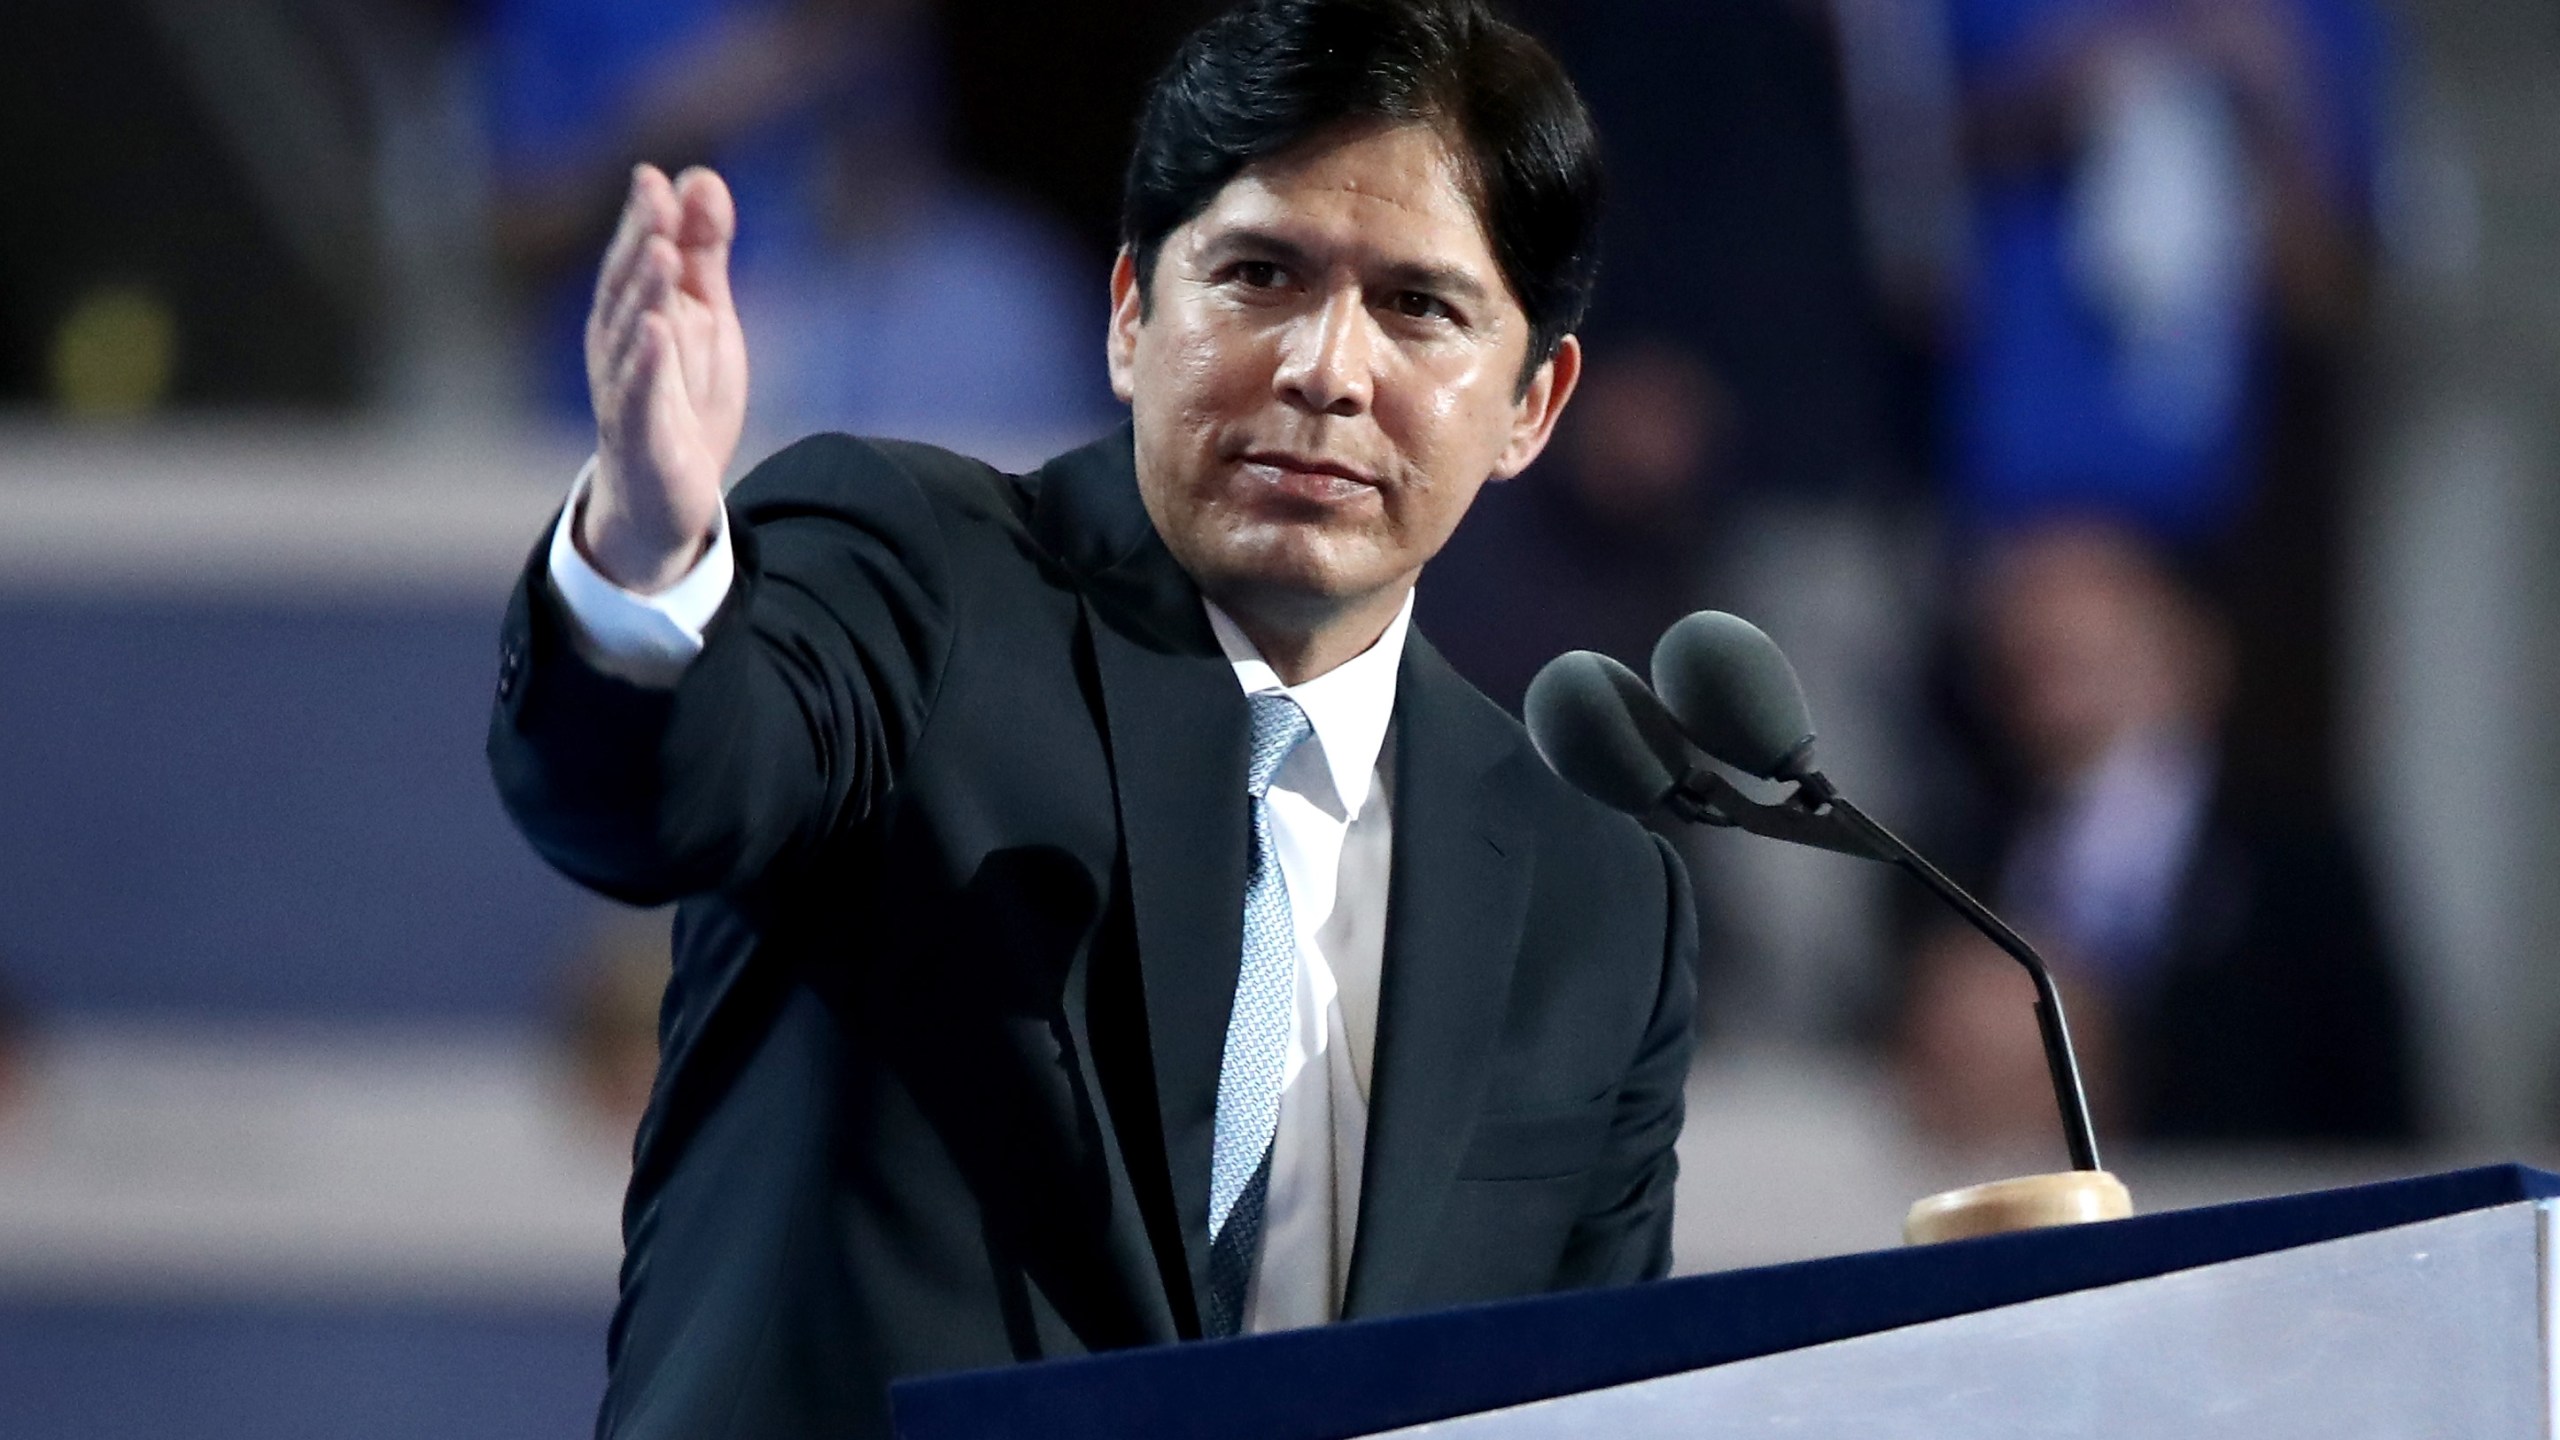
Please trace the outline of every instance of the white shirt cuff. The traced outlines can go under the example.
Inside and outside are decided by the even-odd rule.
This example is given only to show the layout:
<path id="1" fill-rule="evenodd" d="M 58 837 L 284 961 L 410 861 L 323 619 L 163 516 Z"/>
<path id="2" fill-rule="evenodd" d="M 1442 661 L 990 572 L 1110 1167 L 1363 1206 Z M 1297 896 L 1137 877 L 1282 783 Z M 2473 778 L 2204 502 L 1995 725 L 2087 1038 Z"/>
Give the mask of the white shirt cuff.
<path id="1" fill-rule="evenodd" d="M 591 457 L 578 475 L 552 536 L 547 562 L 549 580 L 570 621 L 571 636 L 581 657 L 598 670 L 639 686 L 671 688 L 704 646 L 703 633 L 734 583 L 735 565 L 725 504 L 719 514 L 709 548 L 685 575 L 666 590 L 647 595 L 624 589 L 605 577 L 579 550 L 573 534 L 590 489 L 597 461 Z"/>

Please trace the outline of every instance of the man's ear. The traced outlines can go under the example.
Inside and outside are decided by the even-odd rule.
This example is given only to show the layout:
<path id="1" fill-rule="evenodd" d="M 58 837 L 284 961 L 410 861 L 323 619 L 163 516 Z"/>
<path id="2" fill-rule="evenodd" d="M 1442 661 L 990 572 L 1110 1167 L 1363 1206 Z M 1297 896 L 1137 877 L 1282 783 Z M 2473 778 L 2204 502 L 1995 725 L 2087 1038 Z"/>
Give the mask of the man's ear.
<path id="1" fill-rule="evenodd" d="M 1125 246 L 1117 255 L 1110 276 L 1111 312 L 1106 344 L 1109 379 L 1115 395 L 1126 404 L 1132 397 L 1136 346 L 1144 308 L 1133 255 Z"/>
<path id="2" fill-rule="evenodd" d="M 1511 435 L 1490 476 L 1496 480 L 1508 480 L 1526 469 L 1544 449 L 1553 434 L 1557 422 L 1578 385 L 1582 370 L 1582 354 L 1577 336 L 1563 336 L 1554 355 L 1536 369 L 1516 402 Z"/>

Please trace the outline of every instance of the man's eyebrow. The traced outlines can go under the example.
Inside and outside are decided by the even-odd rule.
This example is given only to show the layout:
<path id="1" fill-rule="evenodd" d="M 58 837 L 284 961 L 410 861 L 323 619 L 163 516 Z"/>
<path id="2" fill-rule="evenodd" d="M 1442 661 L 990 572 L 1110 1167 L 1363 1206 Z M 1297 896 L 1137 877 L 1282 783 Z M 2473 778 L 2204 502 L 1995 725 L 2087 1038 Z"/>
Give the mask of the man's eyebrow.
<path id="1" fill-rule="evenodd" d="M 1242 253 L 1268 259 L 1292 268 L 1304 269 L 1310 261 L 1310 251 L 1272 231 L 1254 228 L 1240 228 L 1225 231 L 1211 238 L 1203 248 L 1204 256 L 1214 261 Z"/>
<path id="2" fill-rule="evenodd" d="M 1488 288 L 1477 276 L 1463 267 L 1422 262 L 1398 262 L 1382 267 L 1381 276 L 1393 289 L 1422 291 L 1472 303 L 1480 303 L 1488 297 Z M 1203 255 L 1213 263 L 1240 254 L 1248 254 L 1303 271 L 1312 264 L 1312 253 L 1305 247 L 1270 230 L 1245 226 L 1218 234 L 1203 247 Z"/>

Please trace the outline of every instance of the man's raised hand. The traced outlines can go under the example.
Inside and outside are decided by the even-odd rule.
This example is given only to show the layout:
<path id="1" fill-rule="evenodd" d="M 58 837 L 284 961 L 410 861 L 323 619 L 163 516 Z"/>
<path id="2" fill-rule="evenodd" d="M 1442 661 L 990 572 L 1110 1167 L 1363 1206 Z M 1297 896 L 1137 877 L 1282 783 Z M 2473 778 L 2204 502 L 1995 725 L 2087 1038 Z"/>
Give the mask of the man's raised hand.
<path id="1" fill-rule="evenodd" d="M 584 340 L 590 393 L 598 430 L 598 467 L 576 538 L 590 561 L 617 585 L 647 594 L 670 586 L 694 564 L 714 533 L 722 500 L 721 481 L 740 441 L 747 390 L 747 358 L 726 272 L 736 221 L 734 202 L 721 178 L 707 168 L 688 169 L 671 182 L 656 166 L 636 166 L 626 206 L 600 272 Z"/>

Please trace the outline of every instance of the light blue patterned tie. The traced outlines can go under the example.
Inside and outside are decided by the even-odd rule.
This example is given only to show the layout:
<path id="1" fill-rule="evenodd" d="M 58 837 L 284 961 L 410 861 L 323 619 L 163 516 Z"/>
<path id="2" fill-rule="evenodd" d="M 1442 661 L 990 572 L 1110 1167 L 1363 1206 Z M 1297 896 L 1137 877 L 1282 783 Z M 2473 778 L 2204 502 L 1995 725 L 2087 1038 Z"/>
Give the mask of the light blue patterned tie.
<path id="1" fill-rule="evenodd" d="M 1212 1243 L 1209 1290 L 1202 1319 L 1205 1333 L 1212 1336 L 1237 1334 L 1261 1233 L 1295 988 L 1298 941 L 1273 839 L 1267 791 L 1282 763 L 1312 731 L 1298 703 L 1281 693 L 1248 696 L 1252 727 L 1247 779 L 1254 843 L 1244 903 L 1241 964 L 1225 1042 L 1216 1100 L 1209 1216 Z"/>

